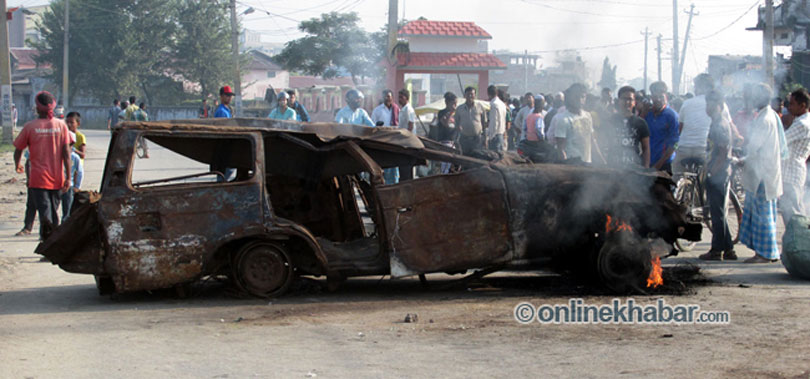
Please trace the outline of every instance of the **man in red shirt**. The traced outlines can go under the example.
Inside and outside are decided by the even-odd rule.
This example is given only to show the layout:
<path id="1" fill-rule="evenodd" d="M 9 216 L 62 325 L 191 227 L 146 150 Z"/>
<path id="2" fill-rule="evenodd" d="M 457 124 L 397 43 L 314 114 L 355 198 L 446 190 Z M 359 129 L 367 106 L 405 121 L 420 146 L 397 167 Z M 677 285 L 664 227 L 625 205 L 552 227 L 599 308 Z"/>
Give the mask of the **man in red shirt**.
<path id="1" fill-rule="evenodd" d="M 24 168 L 20 161 L 24 149 L 29 148 L 29 162 L 30 166 L 28 185 L 32 192 L 33 198 L 40 220 L 40 239 L 44 242 L 58 224 L 59 218 L 57 212 L 59 206 L 60 194 L 66 192 L 69 188 L 70 184 L 64 175 L 71 172 L 70 145 L 70 135 L 66 124 L 61 120 L 54 118 L 55 98 L 49 93 L 44 91 L 37 94 L 35 98 L 36 108 L 39 118 L 26 123 L 14 142 L 15 149 L 14 162 L 17 173 L 25 173 Z"/>

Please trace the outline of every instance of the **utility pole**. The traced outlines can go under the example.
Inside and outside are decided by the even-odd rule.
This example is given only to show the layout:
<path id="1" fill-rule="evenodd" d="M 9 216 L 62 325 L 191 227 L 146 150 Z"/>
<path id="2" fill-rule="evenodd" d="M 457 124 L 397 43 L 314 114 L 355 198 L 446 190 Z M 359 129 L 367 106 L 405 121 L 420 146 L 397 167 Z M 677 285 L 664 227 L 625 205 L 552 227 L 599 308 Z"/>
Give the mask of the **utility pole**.
<path id="1" fill-rule="evenodd" d="M 685 11 L 689 16 L 687 27 L 684 39 L 683 48 L 679 65 L 678 66 L 679 70 L 678 75 L 679 81 L 683 74 L 683 68 L 685 64 L 685 60 L 687 47 L 690 34 L 690 30 L 693 17 L 699 15 L 699 12 L 694 12 L 695 5 L 692 3 L 689 11 Z"/>
<path id="2" fill-rule="evenodd" d="M 241 91 L 241 76 L 239 60 L 239 34 L 236 10 L 236 0 L 230 0 L 231 23 L 232 31 L 232 52 L 234 63 L 234 83 L 235 97 L 234 102 L 235 112 L 235 116 L 241 116 L 241 108 L 242 104 Z"/>
<path id="3" fill-rule="evenodd" d="M 774 61 L 773 57 L 774 53 L 774 17 L 773 0 L 766 0 L 766 12 L 765 21 L 766 25 L 763 36 L 763 54 L 765 73 L 765 79 L 767 84 L 777 93 L 776 89 L 774 87 Z"/>
<path id="4" fill-rule="evenodd" d="M 2 89 L 2 119 L 0 120 L 2 125 L 2 143 L 11 143 L 13 138 L 13 126 L 11 122 L 11 108 L 12 99 L 11 79 L 10 56 L 8 30 L 7 18 L 5 16 L 5 12 L 7 11 L 6 0 L 0 0 L 0 7 L 4 13 L 0 24 L 0 86 Z"/>
<path id="5" fill-rule="evenodd" d="M 64 28 L 63 51 L 62 93 L 62 101 L 65 109 L 69 108 L 69 100 L 68 102 L 69 94 L 69 6 L 70 0 L 65 0 L 64 7 Z"/>
<path id="6" fill-rule="evenodd" d="M 643 83 L 643 88 L 647 89 L 647 79 L 648 79 L 647 75 L 648 71 L 648 38 L 650 33 L 649 32 L 647 27 L 645 27 L 645 29 L 643 33 L 644 37 L 644 60 Z"/>
<path id="7" fill-rule="evenodd" d="M 390 55 L 393 51 L 393 49 L 397 42 L 398 36 L 398 9 L 398 0 L 389 0 L 388 23 L 388 54 Z"/>
<path id="8" fill-rule="evenodd" d="M 680 79 L 679 75 L 680 70 L 679 65 L 679 44 L 678 21 L 678 4 L 677 0 L 673 0 L 673 39 L 672 62 L 672 93 L 677 96 L 680 92 Z"/>
<path id="9" fill-rule="evenodd" d="M 528 50 L 525 50 L 524 53 L 524 94 L 528 92 Z"/>
<path id="10" fill-rule="evenodd" d="M 662 48 L 661 44 L 662 40 L 662 36 L 660 33 L 657 37 L 657 73 L 658 81 L 662 81 Z"/>

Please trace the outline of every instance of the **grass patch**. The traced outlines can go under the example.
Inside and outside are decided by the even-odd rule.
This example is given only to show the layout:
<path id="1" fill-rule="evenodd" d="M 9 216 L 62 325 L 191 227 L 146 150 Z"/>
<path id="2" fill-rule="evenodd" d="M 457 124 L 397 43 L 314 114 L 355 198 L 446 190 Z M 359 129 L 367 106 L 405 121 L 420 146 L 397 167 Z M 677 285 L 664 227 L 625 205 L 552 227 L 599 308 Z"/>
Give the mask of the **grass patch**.
<path id="1" fill-rule="evenodd" d="M 13 152 L 15 148 L 14 147 L 12 144 L 0 143 L 0 154 L 8 152 Z"/>

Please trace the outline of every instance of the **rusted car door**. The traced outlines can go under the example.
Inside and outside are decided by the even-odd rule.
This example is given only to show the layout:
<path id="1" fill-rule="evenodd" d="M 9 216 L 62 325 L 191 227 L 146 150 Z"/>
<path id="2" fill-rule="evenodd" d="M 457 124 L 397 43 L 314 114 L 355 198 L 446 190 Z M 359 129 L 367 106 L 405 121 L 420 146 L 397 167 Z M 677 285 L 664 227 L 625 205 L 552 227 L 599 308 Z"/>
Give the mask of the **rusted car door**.
<path id="1" fill-rule="evenodd" d="M 396 277 L 429 272 L 450 271 L 489 266 L 511 259 L 512 243 L 510 235 L 506 187 L 501 172 L 485 167 L 454 174 L 433 176 L 404 182 L 394 185 L 378 187 L 380 203 L 385 219 L 386 236 L 389 243 L 391 276 Z"/>
<path id="2" fill-rule="evenodd" d="M 154 183 L 144 182 L 132 183 L 133 156 L 123 190 L 110 188 L 107 192 L 116 195 L 103 197 L 100 203 L 100 219 L 109 243 L 110 254 L 105 265 L 119 290 L 134 290 L 165 287 L 193 279 L 202 273 L 209 258 L 224 241 L 235 238 L 250 229 L 262 227 L 264 205 L 261 153 L 262 140 L 258 133 L 235 135 L 178 134 L 147 132 L 152 145 L 161 145 L 174 152 L 200 163 L 199 170 L 209 178 L 195 180 L 194 175 L 183 175 Z M 216 182 L 216 175 L 208 174 L 208 163 L 204 163 L 214 150 L 227 157 L 229 164 L 223 167 L 234 167 L 246 174 L 229 182 Z"/>

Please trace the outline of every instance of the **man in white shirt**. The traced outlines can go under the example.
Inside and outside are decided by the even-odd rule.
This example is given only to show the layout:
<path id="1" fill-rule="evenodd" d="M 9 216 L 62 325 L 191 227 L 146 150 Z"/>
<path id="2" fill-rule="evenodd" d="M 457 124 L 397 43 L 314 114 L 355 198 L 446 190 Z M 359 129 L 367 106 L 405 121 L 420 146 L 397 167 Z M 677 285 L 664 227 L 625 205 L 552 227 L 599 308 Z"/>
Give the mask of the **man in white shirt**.
<path id="1" fill-rule="evenodd" d="M 565 110 L 555 116 L 553 132 L 556 139 L 557 148 L 562 152 L 564 159 L 580 158 L 584 162 L 589 164 L 592 160 L 591 155 L 592 145 L 599 156 L 601 161 L 605 162 L 595 140 L 592 120 L 589 112 L 583 110 L 587 91 L 584 85 L 580 83 L 574 83 L 565 91 Z"/>
<path id="2" fill-rule="evenodd" d="M 780 257 L 776 228 L 777 200 L 783 193 L 781 166 L 780 162 L 783 154 L 783 150 L 780 135 L 781 131 L 779 117 L 769 105 L 773 90 L 766 84 L 760 83 L 753 88 L 753 102 L 758 111 L 757 117 L 751 124 L 744 147 L 745 156 L 740 160 L 743 166 L 742 175 L 742 183 L 746 193 L 742 220 L 740 228 L 740 242 L 756 252 L 755 256 L 745 261 L 747 263 L 765 263 L 777 261 Z"/>
<path id="3" fill-rule="evenodd" d="M 414 110 L 409 101 L 410 95 L 409 91 L 406 89 L 401 89 L 398 93 L 398 103 L 400 107 L 398 127 L 405 129 L 415 133 L 414 124 L 416 120 L 416 115 Z M 399 166 L 400 181 L 410 180 L 413 179 L 413 165 L 407 165 L 403 166 Z"/>
<path id="4" fill-rule="evenodd" d="M 505 153 L 507 148 L 505 139 L 506 127 L 506 116 L 507 108 L 503 101 L 497 96 L 497 89 L 494 85 L 490 85 L 487 89 L 487 93 L 489 97 L 490 103 L 489 120 L 486 132 L 489 150 Z"/>
<path id="5" fill-rule="evenodd" d="M 714 90 L 714 82 L 710 74 L 699 74 L 694 80 L 695 97 L 685 100 L 679 112 L 680 130 L 680 136 L 673 165 L 673 178 L 677 181 L 685 169 L 681 163 L 686 158 L 699 158 L 705 160 L 706 156 L 708 135 L 712 121 L 706 112 L 706 95 Z M 728 108 L 725 104 L 721 115 L 726 122 L 731 122 L 731 117 Z"/>
<path id="6" fill-rule="evenodd" d="M 810 103 L 810 96 L 806 90 L 801 89 L 791 93 L 788 108 L 789 112 L 795 117 L 790 127 L 785 133 L 785 137 L 789 155 L 787 159 L 782 160 L 782 170 L 783 194 L 780 198 L 779 203 L 784 223 L 787 226 L 794 215 L 805 215 L 803 200 L 807 168 L 805 163 L 810 155 L 810 115 L 807 110 Z"/>
<path id="7" fill-rule="evenodd" d="M 399 120 L 394 121 L 395 106 L 393 103 L 393 92 L 387 89 L 382 91 L 383 103 L 377 106 L 373 111 L 371 117 L 372 120 L 376 126 L 396 126 Z"/>

